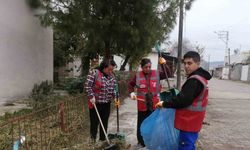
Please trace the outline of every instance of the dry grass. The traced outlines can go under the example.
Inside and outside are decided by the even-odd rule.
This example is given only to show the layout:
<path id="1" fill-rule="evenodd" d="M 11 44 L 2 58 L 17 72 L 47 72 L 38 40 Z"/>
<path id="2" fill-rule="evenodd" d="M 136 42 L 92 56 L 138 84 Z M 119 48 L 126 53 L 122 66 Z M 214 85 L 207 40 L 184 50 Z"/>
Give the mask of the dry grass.
<path id="1" fill-rule="evenodd" d="M 80 150 L 93 150 L 104 149 L 102 148 L 109 145 L 105 142 L 101 142 L 93 143 L 89 142 L 89 136 L 90 138 L 89 129 L 89 117 L 87 103 L 87 101 L 84 97 L 83 102 L 84 108 L 84 112 L 76 116 L 73 120 L 67 128 L 69 132 L 64 132 L 60 131 L 59 122 L 51 122 L 52 119 L 41 114 L 38 118 L 32 119 L 23 124 L 25 126 L 30 130 L 38 130 L 38 135 L 25 135 L 27 140 L 27 141 L 23 147 L 25 149 L 51 149 L 56 150 L 67 149 L 71 150 L 71 149 L 75 150 L 79 149 Z M 12 134 L 11 124 L 0 128 L 0 150 L 5 149 L 12 149 L 12 140 L 17 140 L 18 136 L 19 138 L 18 128 L 16 125 L 13 127 L 18 129 Z M 25 109 L 27 110 L 22 110 L 12 113 L 8 113 L 4 116 L 0 117 L 0 125 L 7 122 L 14 117 L 19 116 L 25 115 L 37 110 L 37 109 L 31 110 L 33 109 Z M 130 145 L 126 145 L 125 141 L 119 140 L 112 140 L 112 143 L 116 144 L 119 147 L 117 148 L 122 150 L 131 149 Z M 127 96 L 127 82 L 121 80 L 120 85 L 121 97 Z M 51 136 L 47 137 L 43 137 L 46 142 L 42 144 L 40 142 L 40 135 L 44 129 L 46 133 L 49 131 Z M 60 98 L 52 99 L 48 105 L 50 106 L 63 99 L 64 98 Z M 42 129 L 40 125 L 33 122 L 39 120 L 43 123 Z M 111 112 L 116 108 L 112 103 Z M 50 113 L 57 113 L 57 108 Z M 73 112 L 77 110 L 70 110 L 69 114 Z M 75 95 L 75 97 L 79 97 L 79 95 Z M 43 120 L 39 118 L 42 116 Z M 11 136 L 14 135 L 14 138 Z M 67 98 L 70 99 L 70 97 Z"/>

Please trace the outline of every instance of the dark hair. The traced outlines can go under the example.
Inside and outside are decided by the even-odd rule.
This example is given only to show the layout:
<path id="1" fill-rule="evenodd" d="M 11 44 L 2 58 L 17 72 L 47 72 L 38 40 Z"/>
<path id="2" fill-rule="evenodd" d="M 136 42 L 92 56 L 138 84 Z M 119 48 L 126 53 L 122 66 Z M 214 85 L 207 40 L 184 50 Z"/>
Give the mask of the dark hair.
<path id="1" fill-rule="evenodd" d="M 194 51 L 190 51 L 186 53 L 183 58 L 185 59 L 187 58 L 191 58 L 195 61 L 193 62 L 200 62 L 200 57 L 199 53 L 198 53 Z"/>
<path id="2" fill-rule="evenodd" d="M 151 65 L 151 60 L 147 58 L 144 58 L 142 59 L 140 65 L 141 63 L 141 67 L 142 67 L 147 64 L 150 63 Z"/>
<path id="3" fill-rule="evenodd" d="M 113 67 L 117 66 L 115 62 L 116 61 L 109 59 L 111 60 L 106 59 L 104 60 L 100 63 L 99 70 L 101 70 L 101 71 L 106 68 L 110 65 L 115 66 Z"/>

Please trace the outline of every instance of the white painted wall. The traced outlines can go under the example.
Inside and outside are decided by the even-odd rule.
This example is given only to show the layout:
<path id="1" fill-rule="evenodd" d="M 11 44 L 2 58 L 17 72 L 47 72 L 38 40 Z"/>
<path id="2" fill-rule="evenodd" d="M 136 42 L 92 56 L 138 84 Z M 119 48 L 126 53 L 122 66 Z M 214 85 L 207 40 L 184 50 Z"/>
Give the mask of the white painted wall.
<path id="1" fill-rule="evenodd" d="M 8 100 L 10 100 L 21 97 L 24 97 L 30 94 L 34 84 L 46 80 L 53 80 L 53 32 L 51 28 L 47 28 L 41 27 L 40 22 L 38 18 L 34 17 L 34 12 L 29 8 L 24 0 L 5 0 L 0 2 L 0 105 Z"/>
<path id="2" fill-rule="evenodd" d="M 152 52 L 146 57 L 149 58 L 151 60 L 152 64 L 151 65 L 151 69 L 156 70 L 158 65 L 158 53 L 156 52 Z"/>
<path id="3" fill-rule="evenodd" d="M 122 57 L 118 56 L 115 55 L 114 58 L 115 63 L 116 61 L 117 66 L 116 70 L 119 70 L 121 66 L 124 61 L 124 59 Z M 125 70 L 128 71 L 129 69 L 129 65 L 128 63 L 125 67 Z"/>
<path id="4" fill-rule="evenodd" d="M 229 68 L 223 67 L 222 72 L 222 79 L 230 79 L 228 78 L 229 76 Z"/>
<path id="5" fill-rule="evenodd" d="M 242 65 L 241 64 L 237 64 L 232 67 L 234 68 L 231 68 L 230 77 L 231 80 L 240 80 L 241 78 L 242 69 Z"/>
<path id="6" fill-rule="evenodd" d="M 249 65 L 244 65 L 246 66 L 242 66 L 241 80 L 242 81 L 248 81 L 249 67 Z"/>
<path id="7" fill-rule="evenodd" d="M 245 63 L 247 59 L 250 55 L 250 52 L 242 52 L 240 53 L 235 55 L 231 55 L 230 58 L 230 64 Z"/>
<path id="8" fill-rule="evenodd" d="M 68 69 L 72 69 L 73 70 L 69 73 L 69 77 L 80 77 L 81 73 L 81 58 L 77 57 L 76 57 L 72 63 L 69 63 L 68 68 Z"/>
<path id="9" fill-rule="evenodd" d="M 152 52 L 145 58 L 149 58 L 151 61 L 152 62 L 151 69 L 157 69 L 158 63 L 158 53 L 156 52 Z M 122 57 L 118 56 L 115 55 L 114 57 L 114 61 L 115 61 L 117 65 L 117 69 L 121 69 L 120 68 L 124 60 Z M 130 70 L 129 69 L 129 65 L 127 64 L 125 68 L 126 68 L 126 71 Z M 141 69 L 140 65 L 138 69 L 140 70 Z"/>

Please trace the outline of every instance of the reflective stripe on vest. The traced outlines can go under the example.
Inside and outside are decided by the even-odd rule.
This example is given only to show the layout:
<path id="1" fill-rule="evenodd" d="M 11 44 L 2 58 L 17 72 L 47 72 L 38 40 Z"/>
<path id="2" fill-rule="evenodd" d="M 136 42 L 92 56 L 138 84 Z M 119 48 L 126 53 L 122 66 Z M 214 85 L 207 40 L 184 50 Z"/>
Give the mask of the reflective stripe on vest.
<path id="1" fill-rule="evenodd" d="M 196 111 L 201 112 L 206 110 L 206 106 L 202 106 L 202 101 L 204 97 L 205 93 L 206 92 L 208 87 L 207 86 L 207 85 L 204 81 L 204 80 L 201 76 L 197 75 L 193 75 L 188 79 L 194 78 L 200 81 L 203 85 L 203 87 L 204 87 L 202 92 L 199 96 L 197 101 L 197 105 L 195 106 L 192 105 L 186 108 L 185 109 L 193 111 Z"/>
<path id="2" fill-rule="evenodd" d="M 154 95 L 152 96 L 157 96 L 160 91 L 160 87 L 159 89 L 160 83 L 159 75 L 158 71 L 155 71 L 153 69 L 149 80 L 151 81 L 154 80 L 156 81 L 156 91 L 154 92 L 153 93 L 150 89 L 149 91 Z M 145 75 L 142 77 L 139 75 L 143 72 L 138 72 L 137 74 L 136 72 L 136 87 L 139 88 L 140 88 L 139 85 L 140 85 L 140 81 L 145 80 L 147 84 L 148 84 L 147 80 L 145 76 Z M 141 96 L 144 97 L 146 93 L 141 92 L 137 92 L 137 96 Z M 155 73 L 155 76 L 152 76 L 153 73 Z M 146 85 L 149 86 L 151 85 Z"/>

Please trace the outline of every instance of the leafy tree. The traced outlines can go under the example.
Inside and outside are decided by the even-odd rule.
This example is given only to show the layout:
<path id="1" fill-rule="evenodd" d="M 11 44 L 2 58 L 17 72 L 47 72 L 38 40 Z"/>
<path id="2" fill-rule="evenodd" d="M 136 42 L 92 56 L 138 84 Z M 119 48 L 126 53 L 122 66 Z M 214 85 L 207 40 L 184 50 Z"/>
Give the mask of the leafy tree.
<path id="1" fill-rule="evenodd" d="M 46 10 L 46 13 L 40 16 L 41 22 L 44 25 L 52 25 L 55 32 L 54 36 L 55 54 L 57 55 L 55 65 L 60 65 L 71 60 L 73 56 L 80 56 L 84 64 L 82 70 L 88 70 L 89 60 L 97 54 L 103 55 L 105 58 L 109 58 L 114 54 L 122 56 L 125 58 L 125 63 L 134 63 L 143 56 L 151 51 L 151 49 L 157 41 L 163 41 L 168 38 L 168 34 L 174 26 L 178 8 L 179 0 L 100 0 L 40 0 L 42 9 Z M 63 57 L 62 61 L 56 61 Z"/>
<path id="2" fill-rule="evenodd" d="M 182 54 L 183 56 L 186 52 L 190 51 L 194 51 L 195 50 L 193 45 L 188 39 L 184 39 L 182 45 Z M 170 49 L 171 49 L 170 54 L 175 57 L 177 57 L 178 53 L 178 43 L 177 41 L 173 43 Z"/>
<path id="3" fill-rule="evenodd" d="M 41 7 L 41 1 L 39 0 L 26 0 L 26 2 L 30 7 L 31 9 L 35 9 Z"/>
<path id="4" fill-rule="evenodd" d="M 205 47 L 201 45 L 200 45 L 197 43 L 194 44 L 189 41 L 188 39 L 184 39 L 183 41 L 182 48 L 182 55 L 183 55 L 189 51 L 195 51 L 199 53 L 201 57 L 201 59 L 203 58 Z M 172 45 L 171 49 L 170 54 L 175 57 L 177 57 L 178 49 L 178 42 L 176 42 Z"/>
<path id="5" fill-rule="evenodd" d="M 58 67 L 63 66 L 68 62 L 71 62 L 73 60 L 72 53 L 73 46 L 75 41 L 73 37 L 70 35 L 59 30 L 54 30 L 54 36 L 53 34 L 54 44 L 54 67 Z"/>
<path id="6" fill-rule="evenodd" d="M 197 43 L 194 44 L 189 41 L 188 39 L 184 39 L 183 41 L 182 48 L 183 54 L 182 52 L 183 57 L 185 53 L 187 53 L 189 51 L 195 51 L 199 53 L 201 58 L 201 66 L 206 69 L 208 69 L 209 64 L 208 63 L 205 59 L 204 56 L 205 51 L 205 47 Z M 178 44 L 176 41 L 172 46 L 170 53 L 172 56 L 177 57 L 178 48 Z"/>

